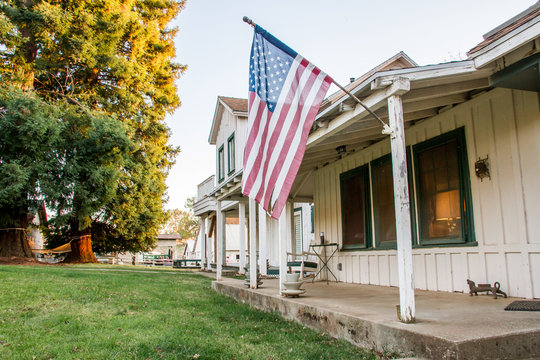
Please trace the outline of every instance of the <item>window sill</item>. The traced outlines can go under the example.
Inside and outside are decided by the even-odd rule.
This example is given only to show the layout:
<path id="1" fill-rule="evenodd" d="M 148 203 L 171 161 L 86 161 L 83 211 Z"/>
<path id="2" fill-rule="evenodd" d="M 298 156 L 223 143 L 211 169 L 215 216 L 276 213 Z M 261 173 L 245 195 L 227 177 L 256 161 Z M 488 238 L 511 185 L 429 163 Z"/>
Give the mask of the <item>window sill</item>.
<path id="1" fill-rule="evenodd" d="M 417 245 L 413 245 L 413 249 L 441 248 L 460 247 L 471 247 L 478 246 L 478 244 L 475 240 L 475 242 L 459 243 L 451 243 L 431 244 Z M 341 252 L 348 252 L 359 251 L 363 252 L 368 251 L 386 251 L 390 250 L 394 251 L 398 250 L 396 246 L 383 246 L 375 248 L 371 247 L 369 248 L 357 247 L 343 247 L 338 250 Z"/>
<path id="2" fill-rule="evenodd" d="M 362 251 L 367 250 L 369 249 L 364 246 L 360 245 L 342 245 L 341 249 L 340 247 L 339 249 L 340 253 L 342 251 Z"/>

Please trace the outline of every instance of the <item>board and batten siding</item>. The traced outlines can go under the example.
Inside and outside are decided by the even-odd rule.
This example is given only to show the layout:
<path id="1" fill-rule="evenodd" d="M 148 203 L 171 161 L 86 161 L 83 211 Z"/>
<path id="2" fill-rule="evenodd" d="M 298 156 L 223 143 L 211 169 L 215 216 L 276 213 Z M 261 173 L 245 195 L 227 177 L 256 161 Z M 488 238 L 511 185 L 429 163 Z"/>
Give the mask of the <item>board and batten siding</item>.
<path id="1" fill-rule="evenodd" d="M 540 117 L 539 94 L 532 92 L 497 88 L 409 128 L 406 132 L 407 147 L 461 127 L 465 128 L 474 220 L 476 246 L 435 247 L 413 248 L 413 263 L 415 288 L 424 290 L 468 292 L 467 278 L 482 283 L 499 281 L 502 289 L 512 296 L 531 298 L 540 298 Z M 326 241 L 342 243 L 340 187 L 340 174 L 378 158 L 390 152 L 389 138 L 317 170 L 314 179 L 315 233 L 325 232 Z M 396 250 L 340 251 L 332 261 L 331 266 L 338 279 L 343 282 L 391 286 L 398 286 Z M 489 156 L 491 178 L 480 179 L 475 176 L 474 166 L 475 160 Z M 338 271 L 337 263 L 342 263 L 342 270 Z M 415 201 L 411 193 L 411 203 Z"/>

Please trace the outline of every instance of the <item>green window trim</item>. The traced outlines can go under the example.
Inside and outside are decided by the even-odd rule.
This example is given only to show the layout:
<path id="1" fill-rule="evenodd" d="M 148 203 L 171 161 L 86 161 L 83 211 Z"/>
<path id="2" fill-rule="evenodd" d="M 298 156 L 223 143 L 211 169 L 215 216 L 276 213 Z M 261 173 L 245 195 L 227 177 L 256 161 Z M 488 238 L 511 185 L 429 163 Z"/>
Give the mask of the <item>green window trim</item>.
<path id="1" fill-rule="evenodd" d="M 418 213 L 417 207 L 421 206 L 421 199 L 419 177 L 419 154 L 423 152 L 446 144 L 452 141 L 456 141 L 458 180 L 461 225 L 461 237 L 444 237 L 436 239 L 428 239 L 422 237 L 422 217 L 419 212 L 418 219 L 418 224 L 415 236 L 418 241 L 414 243 L 415 247 L 454 246 L 461 246 L 465 245 L 470 246 L 476 244 L 475 237 L 470 179 L 465 134 L 464 128 L 462 127 L 457 129 L 427 140 L 421 143 L 414 145 L 412 149 L 414 162 L 414 169 L 416 177 L 415 198 L 415 214 Z"/>
<path id="2" fill-rule="evenodd" d="M 378 220 L 379 221 L 377 210 L 377 201 L 378 197 L 374 179 L 374 172 L 377 168 L 388 164 L 392 164 L 391 154 L 388 154 L 374 160 L 370 162 L 371 170 L 371 176 L 370 181 L 372 192 L 372 196 L 373 202 L 372 206 L 373 222 L 375 225 L 373 231 L 375 246 L 373 249 L 378 249 L 382 250 L 389 249 L 397 249 L 397 240 L 394 242 L 381 242 L 381 235 L 379 232 Z M 393 186 L 392 189 L 392 196 L 394 196 L 393 193 Z M 394 215 L 395 213 L 395 207 L 394 209 Z M 395 220 L 394 222 L 394 228 L 395 226 Z"/>
<path id="3" fill-rule="evenodd" d="M 369 171 L 367 164 L 340 174 L 341 203 L 342 239 L 341 250 L 363 250 L 371 247 L 371 206 L 365 206 L 371 203 L 370 195 L 369 176 Z M 343 214 L 347 212 L 344 208 L 345 200 L 346 196 L 343 190 L 345 181 L 352 178 L 356 177 L 359 176 L 363 184 L 364 192 L 364 215 L 363 213 L 364 221 L 364 244 L 345 244 L 346 232 L 346 220 Z"/>
<path id="4" fill-rule="evenodd" d="M 224 145 L 221 145 L 218 149 L 217 155 L 218 159 L 218 182 L 221 183 L 224 179 Z"/>
<path id="5" fill-rule="evenodd" d="M 295 231 L 295 235 L 294 239 L 295 243 L 295 252 L 298 250 L 297 247 L 296 231 L 298 231 L 300 239 L 300 246 L 301 250 L 300 253 L 302 252 L 304 248 L 303 229 L 303 211 L 302 207 L 298 207 L 293 209 L 293 217 L 296 217 L 298 214 L 300 217 L 300 222 L 298 230 L 296 227 L 296 221 L 294 221 Z"/>
<path id="6" fill-rule="evenodd" d="M 310 206 L 311 210 L 311 233 L 314 233 L 314 206 L 313 204 Z"/>
<path id="7" fill-rule="evenodd" d="M 228 175 L 231 175 L 235 170 L 235 157 L 236 153 L 235 144 L 235 133 L 233 132 L 229 137 L 227 141 L 227 155 L 228 171 Z"/>

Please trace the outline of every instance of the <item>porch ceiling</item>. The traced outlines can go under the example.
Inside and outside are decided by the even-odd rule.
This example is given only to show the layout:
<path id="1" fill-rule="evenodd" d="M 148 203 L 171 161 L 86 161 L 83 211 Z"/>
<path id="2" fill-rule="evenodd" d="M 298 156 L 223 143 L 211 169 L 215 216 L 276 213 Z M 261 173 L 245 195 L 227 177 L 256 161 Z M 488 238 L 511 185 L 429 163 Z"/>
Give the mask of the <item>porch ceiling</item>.
<path id="1" fill-rule="evenodd" d="M 392 83 L 392 79 L 409 82 L 411 89 L 402 95 L 404 118 L 406 128 L 470 99 L 476 94 L 490 88 L 489 76 L 493 73 L 493 69 L 476 70 L 468 60 L 462 62 L 391 71 L 375 74 L 352 92 L 365 103 L 371 102 L 370 107 L 384 122 L 388 124 L 388 111 L 384 94 Z M 293 186 L 298 196 L 312 197 L 312 183 L 304 180 L 315 169 L 337 160 L 344 156 L 361 150 L 388 137 L 381 133 L 382 128 L 378 121 L 361 108 L 354 100 L 347 96 L 341 102 L 321 112 L 315 122 L 316 129 L 311 132 L 305 154 L 297 177 Z M 346 145 L 346 153 L 342 155 L 337 154 L 336 147 Z M 333 128 L 334 123 L 340 124 Z"/>

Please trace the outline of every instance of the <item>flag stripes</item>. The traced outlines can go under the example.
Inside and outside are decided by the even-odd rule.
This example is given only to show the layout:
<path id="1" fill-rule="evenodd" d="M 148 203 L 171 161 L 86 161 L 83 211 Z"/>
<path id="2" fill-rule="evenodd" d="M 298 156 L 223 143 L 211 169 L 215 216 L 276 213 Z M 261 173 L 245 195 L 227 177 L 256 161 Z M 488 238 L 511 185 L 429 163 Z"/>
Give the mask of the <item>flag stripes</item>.
<path id="1" fill-rule="evenodd" d="M 332 81 L 332 79 L 295 52 L 292 58 L 290 49 L 273 37 L 271 47 L 266 43 L 256 27 L 252 52 L 251 70 L 250 79 L 250 90 L 248 106 L 248 132 L 244 155 L 244 169 L 242 181 L 242 193 L 256 200 L 272 217 L 277 219 L 283 209 L 302 160 L 309 132 L 322 101 Z M 283 80 L 282 69 L 289 69 Z"/>

